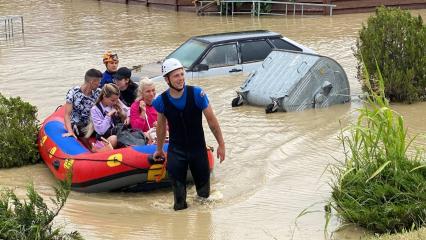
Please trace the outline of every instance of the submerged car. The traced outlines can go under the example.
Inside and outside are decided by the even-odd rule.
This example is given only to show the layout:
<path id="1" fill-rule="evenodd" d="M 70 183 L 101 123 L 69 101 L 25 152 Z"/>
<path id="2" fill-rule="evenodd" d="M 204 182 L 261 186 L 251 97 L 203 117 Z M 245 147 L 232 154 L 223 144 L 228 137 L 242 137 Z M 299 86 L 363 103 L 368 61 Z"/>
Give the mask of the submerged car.
<path id="1" fill-rule="evenodd" d="M 264 30 L 233 32 L 196 36 L 189 39 L 164 59 L 175 58 L 181 61 L 186 71 L 186 78 L 193 78 L 213 76 L 246 73 L 247 75 L 258 68 L 273 49 L 278 49 L 295 51 L 309 53 L 315 53 L 313 50 L 281 35 L 282 34 Z M 161 78 L 161 62 L 144 66 L 141 70 L 140 76 L 147 76 L 154 79 Z"/>

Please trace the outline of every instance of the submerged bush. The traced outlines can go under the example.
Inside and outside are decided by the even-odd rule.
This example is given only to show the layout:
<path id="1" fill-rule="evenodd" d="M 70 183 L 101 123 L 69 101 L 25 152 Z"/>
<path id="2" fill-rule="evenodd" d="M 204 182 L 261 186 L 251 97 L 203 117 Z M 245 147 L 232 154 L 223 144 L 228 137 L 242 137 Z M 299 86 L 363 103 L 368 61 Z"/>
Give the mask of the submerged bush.
<path id="1" fill-rule="evenodd" d="M 383 80 L 377 67 L 378 77 L 378 92 L 369 97 L 365 107 L 357 110 L 359 115 L 357 122 L 342 130 L 340 138 L 345 151 L 345 161 L 340 165 L 335 167 L 332 172 L 338 178 L 332 185 L 332 200 L 331 205 L 342 219 L 359 225 L 377 233 L 398 232 L 424 226 L 426 219 L 426 167 L 424 154 L 419 149 L 413 156 L 409 156 L 407 150 L 414 139 L 408 139 L 402 116 L 392 110 L 384 96 Z M 368 89 L 372 87 L 367 84 Z"/>
<path id="2" fill-rule="evenodd" d="M 379 7 L 376 11 L 376 15 L 372 16 L 368 19 L 367 26 L 363 25 L 359 38 L 356 45 L 355 54 L 358 61 L 358 74 L 365 91 L 369 91 L 365 84 L 367 83 L 373 86 L 372 90 L 377 90 L 378 84 L 376 65 L 376 60 L 383 74 L 385 95 L 388 98 L 392 101 L 401 102 L 412 102 L 420 100 L 425 100 L 426 94 L 426 28 L 420 15 L 414 18 L 408 11 L 394 8 Z M 364 66 L 371 75 L 365 76 L 362 74 Z"/>
<path id="3" fill-rule="evenodd" d="M 39 128 L 39 123 L 37 119 L 37 108 L 26 102 L 22 101 L 19 97 L 15 98 L 7 98 L 0 94 L 0 168 L 7 168 L 29 164 L 38 162 L 39 156 L 36 141 Z"/>
<path id="4" fill-rule="evenodd" d="M 27 195 L 28 201 L 21 202 L 12 190 L 2 190 L 0 197 L 0 239 L 9 240 L 50 240 L 83 239 L 78 232 L 66 233 L 61 232 L 62 228 L 53 228 L 53 219 L 57 216 L 67 200 L 70 190 L 70 181 L 65 181 L 67 182 L 60 183 L 59 187 L 55 188 L 56 198 L 51 200 L 57 209 L 54 210 L 50 210 L 40 195 L 35 190 L 32 184 L 27 187 Z"/>

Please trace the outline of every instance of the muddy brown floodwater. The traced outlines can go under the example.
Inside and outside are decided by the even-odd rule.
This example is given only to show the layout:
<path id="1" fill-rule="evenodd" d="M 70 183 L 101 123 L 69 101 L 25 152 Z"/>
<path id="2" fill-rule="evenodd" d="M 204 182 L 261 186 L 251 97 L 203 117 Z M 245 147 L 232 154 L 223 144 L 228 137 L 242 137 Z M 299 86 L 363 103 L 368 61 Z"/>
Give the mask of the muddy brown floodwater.
<path id="1" fill-rule="evenodd" d="M 172 193 L 170 189 L 139 193 L 115 193 L 87 194 L 72 192 L 64 209 L 57 220 L 57 224 L 66 224 L 66 230 L 77 229 L 88 239 L 291 239 L 323 239 L 324 217 L 322 213 L 311 213 L 300 218 L 296 228 L 295 219 L 306 208 L 312 205 L 311 210 L 322 210 L 324 203 L 330 196 L 329 176 L 328 172 L 323 173 L 327 165 L 343 157 L 341 146 L 337 140 L 340 119 L 347 121 L 354 119 L 353 110 L 362 105 L 357 101 L 324 109 L 266 115 L 263 108 L 245 106 L 235 109 L 231 108 L 231 101 L 245 76 L 239 76 L 191 80 L 191 84 L 199 85 L 207 92 L 221 125 L 227 148 L 227 160 L 222 164 L 217 164 L 214 173 L 211 199 L 208 203 L 196 201 L 194 188 L 189 189 L 189 210 L 178 212 L 172 211 Z M 131 66 L 161 59 L 191 36 L 210 33 L 260 29 L 267 29 L 278 32 L 313 49 L 319 53 L 334 58 L 343 66 L 349 78 L 352 94 L 356 95 L 361 93 L 360 85 L 356 79 L 356 61 L 351 50 L 363 21 L 367 19 L 370 14 L 357 14 L 329 16 L 283 17 L 272 17 L 252 18 L 248 16 L 225 17 L 213 16 L 198 17 L 193 13 L 151 9 L 144 7 L 95 1 L 69 0 L 48 1 L 42 0 L 18 0 L 12 1 L 0 0 L 0 15 L 23 15 L 25 22 L 25 38 L 18 34 L 10 40 L 0 39 L 0 91 L 7 96 L 19 96 L 38 107 L 40 120 L 44 119 L 59 105 L 64 103 L 66 93 L 69 88 L 82 82 L 85 70 L 93 67 L 104 70 L 101 57 L 105 49 L 112 49 L 119 53 L 120 66 Z M 44 196 L 52 196 L 51 186 L 54 182 L 53 176 L 43 163 L 38 165 L 0 171 L 0 187 L 14 187 L 23 196 L 27 184 L 32 181 Z M 408 127 L 412 134 L 426 132 L 426 103 L 409 105 L 395 105 L 395 109 L 404 115 Z M 335 234 L 337 239 L 356 239 L 360 233 L 355 228 Z M 206 129 L 207 142 L 216 147 L 213 135 Z M 426 9 L 412 12 L 426 17 Z M 165 89 L 164 83 L 157 83 L 158 90 Z M 338 226 L 338 222 L 333 220 L 331 230 Z M 426 142 L 420 139 L 419 144 Z"/>

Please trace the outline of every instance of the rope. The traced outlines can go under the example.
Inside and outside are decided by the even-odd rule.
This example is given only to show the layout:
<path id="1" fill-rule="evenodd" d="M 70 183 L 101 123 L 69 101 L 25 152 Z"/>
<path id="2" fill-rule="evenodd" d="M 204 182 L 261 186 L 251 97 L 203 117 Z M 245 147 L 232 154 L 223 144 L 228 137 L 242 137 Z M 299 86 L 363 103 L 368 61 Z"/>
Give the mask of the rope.
<path id="1" fill-rule="evenodd" d="M 149 123 L 148 117 L 145 109 L 145 119 L 148 125 L 148 129 L 151 129 L 151 127 Z"/>
<path id="2" fill-rule="evenodd" d="M 60 107 L 61 109 L 62 105 L 58 105 L 56 109 L 55 108 L 55 113 Z"/>
<path id="3" fill-rule="evenodd" d="M 54 154 L 50 154 L 50 150 L 52 149 L 50 149 L 46 152 L 50 155 L 60 160 L 68 160 L 70 159 L 78 161 L 98 162 L 118 162 L 124 165 L 125 166 L 140 170 L 146 170 L 145 168 L 141 168 L 137 166 L 135 166 L 131 164 L 119 161 L 116 159 L 115 158 L 110 160 L 106 159 L 97 159 L 79 158 L 70 158 L 60 157 Z M 163 165 L 165 165 L 165 164 L 167 160 L 166 160 Z"/>

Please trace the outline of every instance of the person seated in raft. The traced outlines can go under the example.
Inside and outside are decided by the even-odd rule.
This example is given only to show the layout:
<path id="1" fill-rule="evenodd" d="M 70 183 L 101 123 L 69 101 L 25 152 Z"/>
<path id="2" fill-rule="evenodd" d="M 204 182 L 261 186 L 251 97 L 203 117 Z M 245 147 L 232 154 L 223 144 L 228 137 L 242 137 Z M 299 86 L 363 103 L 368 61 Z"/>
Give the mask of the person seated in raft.
<path id="1" fill-rule="evenodd" d="M 97 148 L 105 147 L 102 140 L 105 139 L 110 143 L 113 148 L 117 147 L 117 134 L 115 126 L 120 123 L 128 124 L 129 120 L 126 109 L 124 105 L 119 99 L 120 91 L 118 87 L 114 84 L 105 84 L 101 91 L 101 93 L 94 106 L 90 109 L 91 118 L 91 122 L 93 125 L 93 129 L 96 133 L 96 139 L 98 140 L 94 146 Z"/>
<path id="2" fill-rule="evenodd" d="M 137 98 L 135 102 L 131 105 L 130 112 L 130 124 L 132 128 L 142 130 L 151 142 L 155 142 L 155 129 L 157 122 L 157 112 L 152 105 L 152 101 L 156 96 L 156 90 L 153 81 L 145 77 L 140 80 L 138 89 L 137 90 Z"/>
<path id="3" fill-rule="evenodd" d="M 113 75 L 113 80 L 115 84 L 119 87 L 120 93 L 120 100 L 128 107 L 132 106 L 131 105 L 135 100 L 137 96 L 137 91 L 138 85 L 131 80 L 131 70 L 125 67 L 121 67 L 121 69 L 120 67 L 114 76 Z"/>
<path id="4" fill-rule="evenodd" d="M 138 89 L 137 90 L 137 98 L 135 102 L 131 105 L 130 112 L 130 123 L 133 128 L 142 130 L 143 132 L 147 132 L 150 128 L 155 127 L 157 119 L 157 114 L 156 110 L 152 107 L 152 102 L 156 95 L 156 90 L 153 81 L 145 77 L 140 80 Z"/>
<path id="5" fill-rule="evenodd" d="M 100 84 L 100 88 L 102 88 L 105 84 L 112 83 L 113 83 L 113 75 L 117 72 L 119 60 L 117 54 L 112 52 L 111 50 L 107 50 L 103 55 L 103 63 L 104 63 L 106 67 L 106 71 L 103 74 Z"/>
<path id="6" fill-rule="evenodd" d="M 90 111 L 99 96 L 101 91 L 98 87 L 102 77 L 102 73 L 98 70 L 94 69 L 89 69 L 85 74 L 84 79 L 84 83 L 80 86 L 76 86 L 70 89 L 67 94 L 66 98 L 64 120 L 65 127 L 68 133 L 63 134 L 63 137 L 85 137 L 85 128 L 90 121 Z M 81 139 L 83 143 L 87 144 L 88 141 L 83 141 L 86 139 Z"/>

